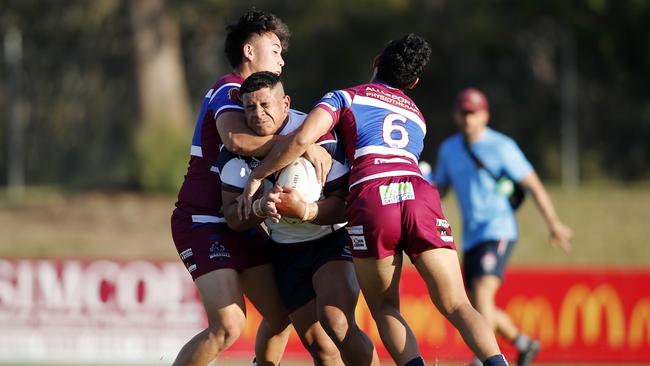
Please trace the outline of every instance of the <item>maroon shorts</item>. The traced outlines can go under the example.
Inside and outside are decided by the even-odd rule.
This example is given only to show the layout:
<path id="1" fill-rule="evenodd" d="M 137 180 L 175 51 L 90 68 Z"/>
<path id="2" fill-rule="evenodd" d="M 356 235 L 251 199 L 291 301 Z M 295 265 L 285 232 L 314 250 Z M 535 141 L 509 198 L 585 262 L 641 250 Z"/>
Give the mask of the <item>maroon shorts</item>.
<path id="1" fill-rule="evenodd" d="M 172 236 L 181 259 L 194 280 L 202 275 L 218 269 L 229 268 L 241 272 L 246 269 L 271 262 L 271 240 L 262 229 L 257 228 L 242 232 L 235 232 L 228 227 L 224 220 L 213 216 L 193 215 L 180 208 L 176 208 L 173 213 L 171 219 Z"/>
<path id="2" fill-rule="evenodd" d="M 403 251 L 413 260 L 422 252 L 436 248 L 445 248 L 456 249 L 453 239 L 451 228 L 443 214 L 437 189 L 420 177 L 410 176 L 373 179 L 355 186 L 351 189 L 347 210 L 348 224 L 347 229 L 350 236 L 354 258 L 374 258 L 381 259 Z"/>

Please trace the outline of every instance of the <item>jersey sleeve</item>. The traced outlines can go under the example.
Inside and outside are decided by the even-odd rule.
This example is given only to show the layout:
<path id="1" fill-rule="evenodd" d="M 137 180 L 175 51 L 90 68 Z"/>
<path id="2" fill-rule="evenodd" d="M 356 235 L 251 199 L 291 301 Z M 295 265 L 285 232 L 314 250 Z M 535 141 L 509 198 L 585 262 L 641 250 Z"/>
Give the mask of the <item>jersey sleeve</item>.
<path id="1" fill-rule="evenodd" d="M 225 191 L 239 193 L 243 192 L 245 186 L 250 175 L 251 170 L 246 161 L 237 155 L 223 148 L 219 154 L 216 166 L 219 172 L 221 180 L 221 189 Z"/>
<path id="2" fill-rule="evenodd" d="M 350 107 L 352 98 L 350 92 L 346 90 L 337 90 L 335 91 L 329 92 L 322 97 L 318 102 L 315 107 L 323 110 L 330 114 L 333 120 L 332 125 L 330 129 L 333 129 L 337 124 L 340 119 L 341 115 L 345 109 Z"/>
<path id="3" fill-rule="evenodd" d="M 222 113 L 229 111 L 244 111 L 240 97 L 239 90 L 240 84 L 236 83 L 227 83 L 218 88 L 210 97 L 209 105 L 211 110 L 214 111 L 214 117 L 215 121 Z"/>
<path id="4" fill-rule="evenodd" d="M 518 182 L 530 174 L 534 170 L 531 164 L 527 159 L 515 141 L 510 140 L 506 143 L 502 144 L 501 152 L 504 163 L 503 170 L 510 178 Z"/>
<path id="5" fill-rule="evenodd" d="M 317 143 L 327 151 L 329 152 L 332 157 L 332 167 L 326 178 L 326 182 L 323 189 L 325 194 L 347 186 L 350 170 L 350 166 L 346 158 L 343 145 L 338 138 L 338 136 L 334 131 L 330 131 L 319 139 Z"/>

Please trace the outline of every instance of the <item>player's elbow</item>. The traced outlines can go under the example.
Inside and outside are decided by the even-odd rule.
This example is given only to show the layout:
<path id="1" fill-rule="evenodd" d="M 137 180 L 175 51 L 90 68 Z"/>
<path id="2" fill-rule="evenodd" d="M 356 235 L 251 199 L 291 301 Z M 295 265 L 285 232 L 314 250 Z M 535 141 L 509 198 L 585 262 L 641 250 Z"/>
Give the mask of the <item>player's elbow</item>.
<path id="1" fill-rule="evenodd" d="M 239 136 L 236 134 L 229 134 L 228 138 L 223 141 L 224 147 L 229 151 L 236 154 L 243 154 L 245 151 L 245 146 L 244 139 Z"/>
<path id="2" fill-rule="evenodd" d="M 312 144 L 315 142 L 315 141 L 304 134 L 297 134 L 294 140 L 295 145 L 299 148 L 305 150 Z"/>

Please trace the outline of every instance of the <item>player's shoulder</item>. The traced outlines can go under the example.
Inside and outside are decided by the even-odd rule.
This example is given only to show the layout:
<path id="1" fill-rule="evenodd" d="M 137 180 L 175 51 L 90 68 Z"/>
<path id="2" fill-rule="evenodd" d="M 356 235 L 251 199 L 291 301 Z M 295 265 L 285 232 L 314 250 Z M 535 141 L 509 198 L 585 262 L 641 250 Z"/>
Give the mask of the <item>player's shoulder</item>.
<path id="1" fill-rule="evenodd" d="M 211 100 L 218 100 L 223 103 L 224 102 L 232 102 L 237 104 L 241 104 L 241 99 L 239 93 L 239 89 L 244 79 L 238 74 L 234 73 L 229 73 L 219 78 L 214 84 L 210 91 L 211 93 Z"/>

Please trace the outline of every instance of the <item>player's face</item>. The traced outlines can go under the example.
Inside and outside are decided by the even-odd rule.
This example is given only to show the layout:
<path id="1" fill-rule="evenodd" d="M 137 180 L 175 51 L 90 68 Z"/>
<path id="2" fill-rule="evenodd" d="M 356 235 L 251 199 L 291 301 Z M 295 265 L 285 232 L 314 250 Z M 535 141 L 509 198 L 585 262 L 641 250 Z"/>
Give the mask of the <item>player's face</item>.
<path id="1" fill-rule="evenodd" d="M 486 128 L 489 118 L 489 112 L 485 110 L 477 111 L 475 112 L 459 111 L 458 110 L 454 112 L 454 119 L 458 127 L 462 133 L 466 136 L 477 136 Z"/>
<path id="2" fill-rule="evenodd" d="M 282 126 L 287 117 L 290 104 L 290 98 L 285 95 L 281 84 L 277 84 L 273 89 L 269 88 L 263 88 L 254 92 L 242 95 L 242 100 L 244 107 L 244 111 L 247 125 L 258 135 L 265 136 L 275 134 Z"/>
<path id="3" fill-rule="evenodd" d="M 282 52 L 282 47 L 279 39 L 273 32 L 268 32 L 261 35 L 254 34 L 251 38 L 249 42 L 252 47 L 249 56 L 253 72 L 267 71 L 275 73 L 279 75 L 282 71 L 282 68 L 285 64 L 281 54 Z"/>

